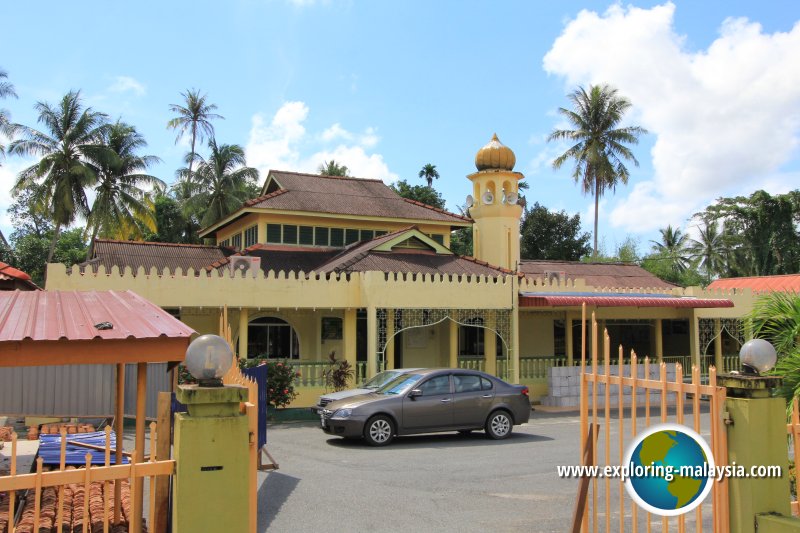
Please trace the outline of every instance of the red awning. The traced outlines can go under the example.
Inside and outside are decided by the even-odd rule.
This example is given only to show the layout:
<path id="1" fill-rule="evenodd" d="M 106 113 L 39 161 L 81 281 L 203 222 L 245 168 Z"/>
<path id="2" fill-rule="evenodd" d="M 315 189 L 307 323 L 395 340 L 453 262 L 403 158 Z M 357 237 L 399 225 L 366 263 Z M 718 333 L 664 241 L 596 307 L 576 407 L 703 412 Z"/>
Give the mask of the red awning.
<path id="1" fill-rule="evenodd" d="M 649 307 L 672 308 L 730 308 L 735 306 L 732 301 L 725 299 L 712 299 L 650 296 L 600 295 L 528 295 L 520 295 L 520 307 L 545 307 L 568 306 L 580 306 L 584 303 L 590 306 L 601 307 Z"/>

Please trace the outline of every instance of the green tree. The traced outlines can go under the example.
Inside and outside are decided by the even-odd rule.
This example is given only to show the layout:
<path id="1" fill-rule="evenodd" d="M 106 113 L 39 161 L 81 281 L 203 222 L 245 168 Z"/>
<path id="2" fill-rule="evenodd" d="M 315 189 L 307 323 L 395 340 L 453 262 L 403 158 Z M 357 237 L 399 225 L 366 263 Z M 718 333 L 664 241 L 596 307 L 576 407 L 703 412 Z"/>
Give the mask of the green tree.
<path id="1" fill-rule="evenodd" d="M 747 317 L 752 323 L 754 337 L 768 340 L 776 349 L 778 356 L 778 361 L 773 373 L 783 377 L 783 383 L 777 392 L 789 400 L 800 395 L 800 294 L 792 292 L 773 292 L 760 297 L 755 303 L 753 309 Z"/>
<path id="2" fill-rule="evenodd" d="M 413 200 L 441 209 L 445 209 L 445 201 L 441 194 L 433 188 L 419 185 L 411 185 L 405 180 L 399 180 L 389 186 L 401 197 Z"/>
<path id="3" fill-rule="evenodd" d="M 699 234 L 697 239 L 691 239 L 689 243 L 688 249 L 694 259 L 697 268 L 705 273 L 707 283 L 724 271 L 726 265 L 725 260 L 727 248 L 727 244 L 723 233 L 720 232 L 718 223 L 714 220 L 709 219 L 703 221 L 702 225 L 698 226 Z"/>
<path id="4" fill-rule="evenodd" d="M 201 142 L 206 138 L 212 138 L 214 134 L 214 129 L 211 121 L 215 119 L 225 119 L 220 115 L 212 112 L 218 108 L 215 104 L 207 102 L 207 95 L 195 89 L 190 89 L 180 95 L 184 98 L 183 104 L 170 104 L 170 111 L 178 115 L 167 122 L 168 129 L 177 130 L 176 144 L 188 132 L 190 136 L 191 157 L 188 162 L 188 171 L 191 176 L 194 159 L 196 142 Z"/>
<path id="5" fill-rule="evenodd" d="M 521 223 L 521 259 L 565 260 L 570 261 L 576 261 L 589 253 L 591 249 L 588 243 L 591 237 L 588 233 L 581 231 L 580 214 L 570 216 L 564 211 L 551 211 L 537 202 L 530 208 L 526 208 Z"/>
<path id="6" fill-rule="evenodd" d="M 590 85 L 588 93 L 582 86 L 567 96 L 574 109 L 559 108 L 558 113 L 575 129 L 555 130 L 549 135 L 548 141 L 566 141 L 572 145 L 568 150 L 556 158 L 552 164 L 554 169 L 559 169 L 567 160 L 573 160 L 575 164 L 572 175 L 576 182 L 580 182 L 584 194 L 593 194 L 595 201 L 593 255 L 597 257 L 599 199 L 608 189 L 614 191 L 618 182 L 626 184 L 629 177 L 629 172 L 623 161 L 630 161 L 638 166 L 638 162 L 633 153 L 625 144 L 638 144 L 638 135 L 645 134 L 646 130 L 638 126 L 618 127 L 624 115 L 632 105 L 626 98 L 618 95 L 617 90 L 605 85 Z"/>
<path id="7" fill-rule="evenodd" d="M 39 101 L 34 108 L 39 114 L 38 121 L 46 127 L 46 133 L 23 125 L 14 125 L 15 134 L 21 137 L 10 144 L 9 152 L 18 155 L 31 155 L 41 157 L 40 161 L 20 173 L 12 191 L 15 195 L 41 180 L 41 194 L 36 200 L 36 204 L 45 208 L 50 212 L 55 226 L 47 258 L 48 263 L 52 260 L 61 229 L 73 223 L 78 215 L 88 217 L 89 209 L 85 190 L 97 182 L 96 168 L 89 161 L 101 158 L 101 153 L 107 149 L 101 144 L 106 115 L 83 107 L 79 92 L 70 91 L 55 106 Z"/>
<path id="8" fill-rule="evenodd" d="M 12 84 L 3 80 L 7 79 L 8 76 L 6 71 L 0 68 L 0 98 L 17 97 L 17 95 Z M 4 135 L 9 136 L 13 135 L 13 129 L 10 122 L 10 114 L 6 109 L 0 108 L 0 135 Z M 5 146 L 0 142 L 0 158 L 5 155 Z"/>
<path id="9" fill-rule="evenodd" d="M 217 144 L 213 137 L 209 142 L 210 155 L 207 161 L 198 156 L 199 161 L 197 169 L 193 176 L 188 169 L 179 170 L 179 180 L 184 181 L 191 180 L 197 186 L 196 193 L 186 201 L 193 208 L 205 207 L 200 222 L 204 228 L 226 216 L 241 206 L 246 201 L 251 190 L 251 184 L 258 179 L 258 172 L 255 168 L 247 167 L 243 148 L 238 145 Z"/>
<path id="10" fill-rule="evenodd" d="M 440 176 L 436 168 L 436 166 L 429 163 L 430 164 L 425 164 L 419 172 L 419 177 L 425 179 L 427 183 L 427 188 L 432 188 L 433 180 L 439 178 Z"/>
<path id="11" fill-rule="evenodd" d="M 679 272 L 673 268 L 674 261 L 674 257 L 666 252 L 655 251 L 641 258 L 640 266 L 660 279 L 685 287 L 692 286 L 699 286 L 704 284 L 704 278 L 691 264 L 687 264 L 687 268 Z"/>
<path id="12" fill-rule="evenodd" d="M 605 252 L 601 243 L 599 253 L 595 256 L 584 256 L 582 259 L 583 262 L 593 263 L 597 262 L 606 263 L 616 263 L 620 262 L 627 263 L 634 263 L 638 264 L 640 261 L 639 250 L 638 252 L 639 242 L 635 237 L 628 235 L 621 243 L 617 245 L 613 254 L 608 256 Z"/>
<path id="13" fill-rule="evenodd" d="M 333 159 L 329 161 L 325 161 L 319 165 L 318 170 L 319 174 L 328 176 L 349 177 L 349 170 L 347 166 L 339 164 Z"/>
<path id="14" fill-rule="evenodd" d="M 140 239 L 144 237 L 143 229 L 156 230 L 156 224 L 150 192 L 155 187 L 165 187 L 164 181 L 145 173 L 148 167 L 160 161 L 158 157 L 151 155 L 139 155 L 138 151 L 147 146 L 145 139 L 134 127 L 118 121 L 103 130 L 102 142 L 109 150 L 100 153 L 100 157 L 93 162 L 98 170 L 99 182 L 95 189 L 96 196 L 87 220 L 86 232 L 91 231 L 89 256 L 92 256 L 95 238 L 99 236 L 121 239 Z"/>
<path id="15" fill-rule="evenodd" d="M 11 239 L 12 263 L 15 267 L 29 274 L 35 283 L 40 286 L 44 286 L 46 263 L 44 258 L 52 241 L 52 230 L 46 232 L 43 236 L 39 236 L 34 233 L 20 234 L 15 232 L 15 237 Z M 83 234 L 83 228 L 75 228 L 64 231 L 56 246 L 52 262 L 61 263 L 72 265 L 85 261 L 86 257 L 87 247 Z"/>
<path id="16" fill-rule="evenodd" d="M 673 228 L 670 224 L 666 227 L 659 230 L 661 237 L 660 241 L 651 240 L 654 252 L 659 255 L 661 259 L 668 262 L 668 268 L 673 271 L 678 276 L 687 270 L 689 263 L 689 259 L 687 255 L 688 236 L 679 228 Z"/>
<path id="17" fill-rule="evenodd" d="M 775 275 L 797 273 L 800 269 L 800 233 L 797 228 L 800 223 L 800 189 L 786 194 L 772 195 L 762 190 L 758 190 L 748 197 L 744 196 L 719 199 L 700 214 L 704 218 L 724 223 L 723 236 L 728 248 L 728 262 L 726 275 Z"/>
<path id="18" fill-rule="evenodd" d="M 163 192 L 158 192 L 154 199 L 155 231 L 150 231 L 145 235 L 145 240 L 153 242 L 180 243 L 188 243 L 192 242 L 190 234 L 188 237 L 185 233 L 187 223 L 183 215 L 179 202 L 170 196 Z"/>

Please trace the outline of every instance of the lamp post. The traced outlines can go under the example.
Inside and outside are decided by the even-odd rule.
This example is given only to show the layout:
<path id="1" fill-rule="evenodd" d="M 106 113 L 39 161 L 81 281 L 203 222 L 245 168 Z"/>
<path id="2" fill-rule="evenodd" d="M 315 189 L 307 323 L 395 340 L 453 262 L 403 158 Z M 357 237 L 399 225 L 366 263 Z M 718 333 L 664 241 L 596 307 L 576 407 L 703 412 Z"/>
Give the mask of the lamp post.
<path id="1" fill-rule="evenodd" d="M 781 385 L 782 377 L 761 375 L 774 368 L 777 358 L 776 351 L 770 343 L 762 339 L 753 339 L 744 344 L 739 353 L 744 371 L 740 373 L 721 374 L 717 382 L 728 389 L 725 407 L 728 447 L 728 457 L 717 458 L 717 464 L 740 465 L 749 473 L 752 466 L 780 465 L 785 469 L 781 478 L 733 477 L 728 480 L 729 494 L 730 532 L 735 533 L 755 532 L 757 522 L 759 530 L 772 531 L 778 521 L 781 528 L 791 522 L 790 529 L 778 529 L 774 531 L 796 531 L 797 524 L 791 517 L 789 478 L 786 468 L 787 462 L 786 435 L 786 404 L 783 398 L 773 396 L 772 391 Z"/>
<path id="2" fill-rule="evenodd" d="M 223 385 L 221 379 L 232 365 L 233 353 L 227 342 L 217 335 L 204 335 L 194 340 L 187 349 L 186 364 L 189 371 L 199 382 L 195 385 L 180 385 L 176 393 L 177 399 L 188 407 L 188 413 L 175 413 L 174 452 L 176 467 L 173 488 L 173 533 L 201 531 L 245 532 L 248 528 L 249 431 L 248 418 L 240 413 L 240 403 L 247 400 L 248 392 L 246 388 L 238 385 Z"/>

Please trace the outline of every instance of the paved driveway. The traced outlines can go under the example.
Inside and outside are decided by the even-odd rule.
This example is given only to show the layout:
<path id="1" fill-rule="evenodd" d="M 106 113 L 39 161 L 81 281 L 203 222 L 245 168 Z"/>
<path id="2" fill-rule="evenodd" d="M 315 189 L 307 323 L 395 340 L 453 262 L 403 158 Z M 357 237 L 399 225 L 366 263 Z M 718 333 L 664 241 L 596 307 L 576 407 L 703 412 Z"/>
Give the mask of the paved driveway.
<path id="1" fill-rule="evenodd" d="M 259 531 L 292 532 L 329 532 L 394 531 L 459 532 L 564 531 L 569 527 L 577 485 L 576 481 L 559 479 L 554 471 L 557 464 L 577 464 L 579 424 L 577 414 L 543 414 L 537 411 L 528 425 L 514 427 L 512 437 L 503 441 L 490 441 L 480 431 L 465 437 L 454 433 L 397 438 L 389 447 L 371 448 L 358 441 L 348 441 L 326 435 L 312 423 L 290 423 L 269 426 L 269 448 L 281 470 L 259 475 Z"/>

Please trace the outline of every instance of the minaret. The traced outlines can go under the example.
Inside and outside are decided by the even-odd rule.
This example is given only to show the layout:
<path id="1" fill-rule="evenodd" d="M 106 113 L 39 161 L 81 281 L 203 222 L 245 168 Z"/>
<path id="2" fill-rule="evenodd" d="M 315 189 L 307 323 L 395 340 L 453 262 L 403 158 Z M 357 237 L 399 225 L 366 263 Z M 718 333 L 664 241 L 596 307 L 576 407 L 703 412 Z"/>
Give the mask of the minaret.
<path id="1" fill-rule="evenodd" d="M 472 194 L 466 197 L 470 215 L 474 221 L 473 230 L 473 253 L 476 258 L 487 262 L 492 265 L 517 270 L 520 257 L 520 221 L 523 209 L 519 204 L 518 183 L 525 176 L 518 172 L 514 172 L 515 158 L 513 151 L 501 143 L 495 134 L 489 142 L 476 153 L 475 162 L 478 171 L 468 176 L 473 185 Z"/>

